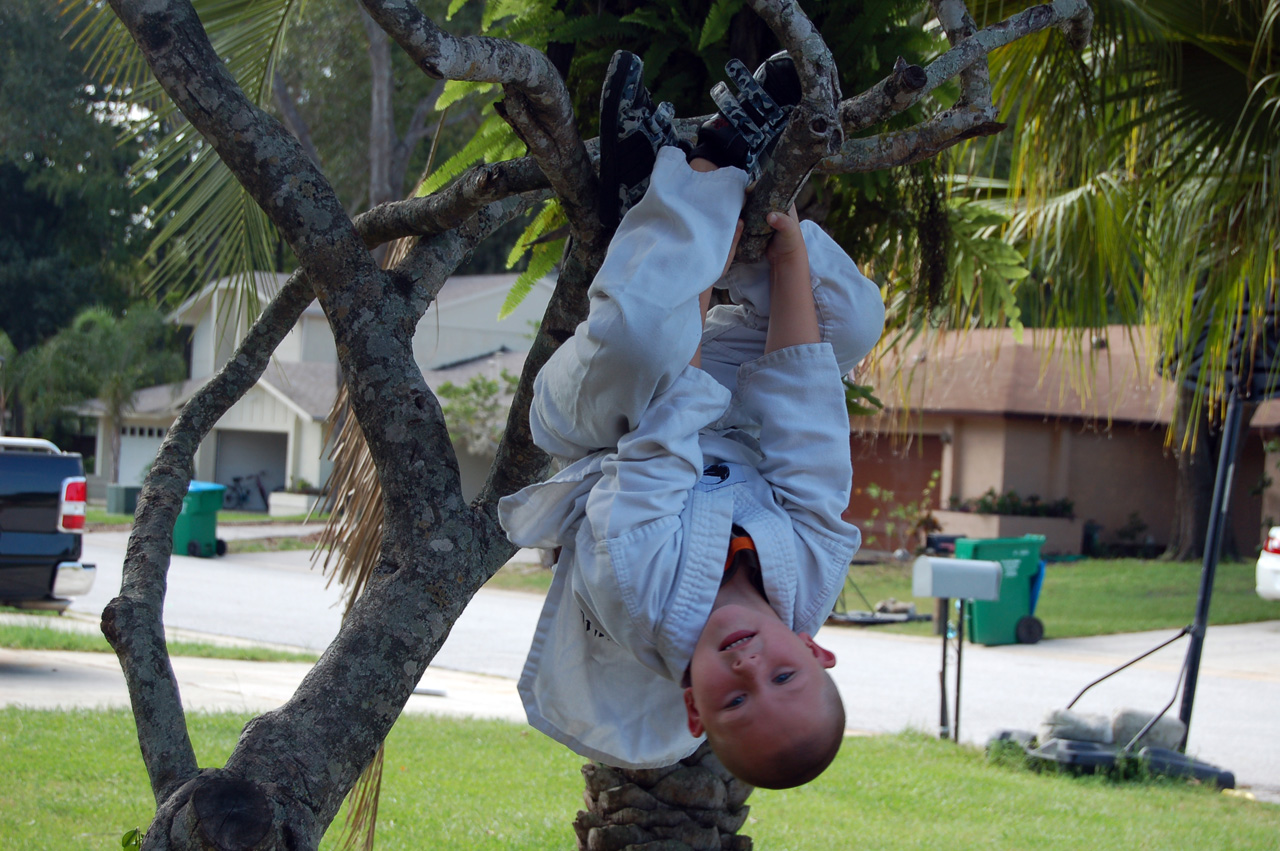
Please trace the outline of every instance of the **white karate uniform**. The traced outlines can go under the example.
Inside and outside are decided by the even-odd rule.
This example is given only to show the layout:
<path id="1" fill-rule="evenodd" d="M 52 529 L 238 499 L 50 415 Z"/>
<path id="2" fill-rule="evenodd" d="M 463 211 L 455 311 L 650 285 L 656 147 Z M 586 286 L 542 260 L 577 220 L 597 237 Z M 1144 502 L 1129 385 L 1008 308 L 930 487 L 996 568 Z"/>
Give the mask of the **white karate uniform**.
<path id="1" fill-rule="evenodd" d="M 501 500 L 500 518 L 512 541 L 526 547 L 563 547 L 519 687 L 531 724 L 587 757 L 623 767 L 658 767 L 688 756 L 700 742 L 688 734 L 680 684 L 722 578 L 731 525 L 741 525 L 755 541 L 770 606 L 796 632 L 815 633 L 831 611 L 861 537 L 842 517 L 851 485 L 849 430 L 841 379 L 873 347 L 883 329 L 884 307 L 878 290 L 816 224 L 802 223 L 822 341 L 763 354 L 770 306 L 768 262 L 737 264 L 720 280 L 744 198 L 746 174 L 735 168 L 695 173 L 677 148 L 660 150 L 649 191 L 623 219 L 590 291 L 589 315 L 537 377 L 531 422 L 535 443 L 566 465 L 554 478 Z M 703 327 L 697 296 L 713 283 L 727 288 L 735 305 L 713 307 Z M 701 339 L 701 369 L 688 365 Z"/>

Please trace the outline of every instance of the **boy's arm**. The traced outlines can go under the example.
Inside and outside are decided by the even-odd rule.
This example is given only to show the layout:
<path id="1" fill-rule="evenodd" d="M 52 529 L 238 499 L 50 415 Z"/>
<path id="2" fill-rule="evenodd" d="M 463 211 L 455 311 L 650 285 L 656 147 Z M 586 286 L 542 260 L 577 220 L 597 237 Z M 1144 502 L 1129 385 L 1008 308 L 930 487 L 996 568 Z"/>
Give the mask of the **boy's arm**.
<path id="1" fill-rule="evenodd" d="M 826 528 L 839 523 L 840 514 L 846 506 L 852 477 L 848 438 L 848 421 L 840 375 L 831 347 L 822 343 L 808 254 L 794 207 L 787 214 L 771 213 L 767 221 L 775 232 L 766 253 L 770 264 L 770 309 L 764 356 L 739 368 L 739 385 L 743 407 L 760 425 L 759 442 L 764 457 L 757 469 L 772 486 L 781 505 L 800 523 Z"/>
<path id="2" fill-rule="evenodd" d="M 793 346 L 820 342 L 820 331 L 812 288 L 808 253 L 802 235 L 794 204 L 786 214 L 770 212 L 766 221 L 775 231 L 766 252 L 771 274 L 770 300 L 771 310 L 765 348 L 765 354 Z"/>

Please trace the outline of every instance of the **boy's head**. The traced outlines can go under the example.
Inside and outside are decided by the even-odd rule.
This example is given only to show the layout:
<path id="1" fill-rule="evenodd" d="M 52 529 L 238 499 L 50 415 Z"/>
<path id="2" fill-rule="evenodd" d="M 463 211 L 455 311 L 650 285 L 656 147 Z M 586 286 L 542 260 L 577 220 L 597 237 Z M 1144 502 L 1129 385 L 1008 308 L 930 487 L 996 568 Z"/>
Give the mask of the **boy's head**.
<path id="1" fill-rule="evenodd" d="M 828 767 L 839 748 L 844 732 L 844 710 L 837 688 L 825 669 L 835 666 L 835 655 L 816 644 L 808 634 L 795 634 L 766 606 L 731 604 L 714 609 L 695 647 L 689 670 L 689 686 L 684 693 L 690 732 L 696 736 L 705 734 L 714 752 L 729 771 L 743 781 L 762 788 L 788 788 L 808 782 Z"/>

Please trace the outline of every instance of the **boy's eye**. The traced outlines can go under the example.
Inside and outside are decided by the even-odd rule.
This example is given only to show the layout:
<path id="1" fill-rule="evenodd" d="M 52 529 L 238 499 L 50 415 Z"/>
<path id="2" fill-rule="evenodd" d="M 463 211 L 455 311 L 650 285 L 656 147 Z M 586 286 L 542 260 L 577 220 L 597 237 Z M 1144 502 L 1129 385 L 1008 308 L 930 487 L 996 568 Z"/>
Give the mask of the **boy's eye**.
<path id="1" fill-rule="evenodd" d="M 730 701 L 726 704 L 726 708 L 735 708 L 741 705 L 745 700 L 745 696 L 741 695 L 737 695 L 729 700 Z"/>
<path id="2" fill-rule="evenodd" d="M 791 679 L 794 675 L 794 672 L 786 672 L 776 676 L 773 681 L 778 684 L 784 683 Z"/>

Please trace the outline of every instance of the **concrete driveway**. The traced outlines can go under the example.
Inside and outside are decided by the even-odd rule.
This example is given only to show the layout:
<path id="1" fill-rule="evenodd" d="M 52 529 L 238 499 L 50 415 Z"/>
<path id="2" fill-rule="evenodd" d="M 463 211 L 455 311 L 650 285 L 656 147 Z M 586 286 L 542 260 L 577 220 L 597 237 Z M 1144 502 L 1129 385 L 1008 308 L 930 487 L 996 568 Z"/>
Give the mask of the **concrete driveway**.
<path id="1" fill-rule="evenodd" d="M 340 593 L 309 567 L 309 552 L 255 554 L 208 560 L 174 557 L 166 606 L 166 626 L 191 636 L 218 636 L 319 650 L 336 634 L 341 614 Z M 1269 800 L 1280 801 L 1280 624 L 1280 620 L 1255 624 L 1211 627 L 1206 643 L 1188 744 L 1191 754 L 1236 773 L 1238 784 Z M 1035 729 L 1046 712 L 1063 707 L 1088 683 L 1171 636 L 1173 631 L 1044 641 L 1032 646 L 985 647 L 966 644 L 960 726 L 962 741 L 981 746 L 999 728 Z M 460 619 L 420 686 L 425 693 L 412 698 L 406 710 L 523 719 L 514 688 L 542 601 L 532 594 L 482 590 Z M 891 635 L 866 628 L 830 626 L 817 639 L 835 652 L 840 662 L 832 672 L 845 699 L 850 728 L 876 734 L 911 728 L 937 733 L 941 639 Z M 0 651 L 0 704 L 43 706 L 128 705 L 122 677 L 112 655 Z M 188 708 L 262 710 L 284 702 L 308 669 L 305 665 L 177 659 L 174 665 Z M 1105 714 L 1126 706 L 1156 712 L 1173 697 L 1186 645 L 1184 639 L 1091 690 L 1075 708 Z M 86 535 L 86 559 L 97 561 L 100 573 L 94 593 L 76 603 L 64 623 L 92 629 L 101 609 L 118 588 L 126 536 L 114 533 Z M 223 528 L 219 534 L 261 535 L 264 530 Z"/>

